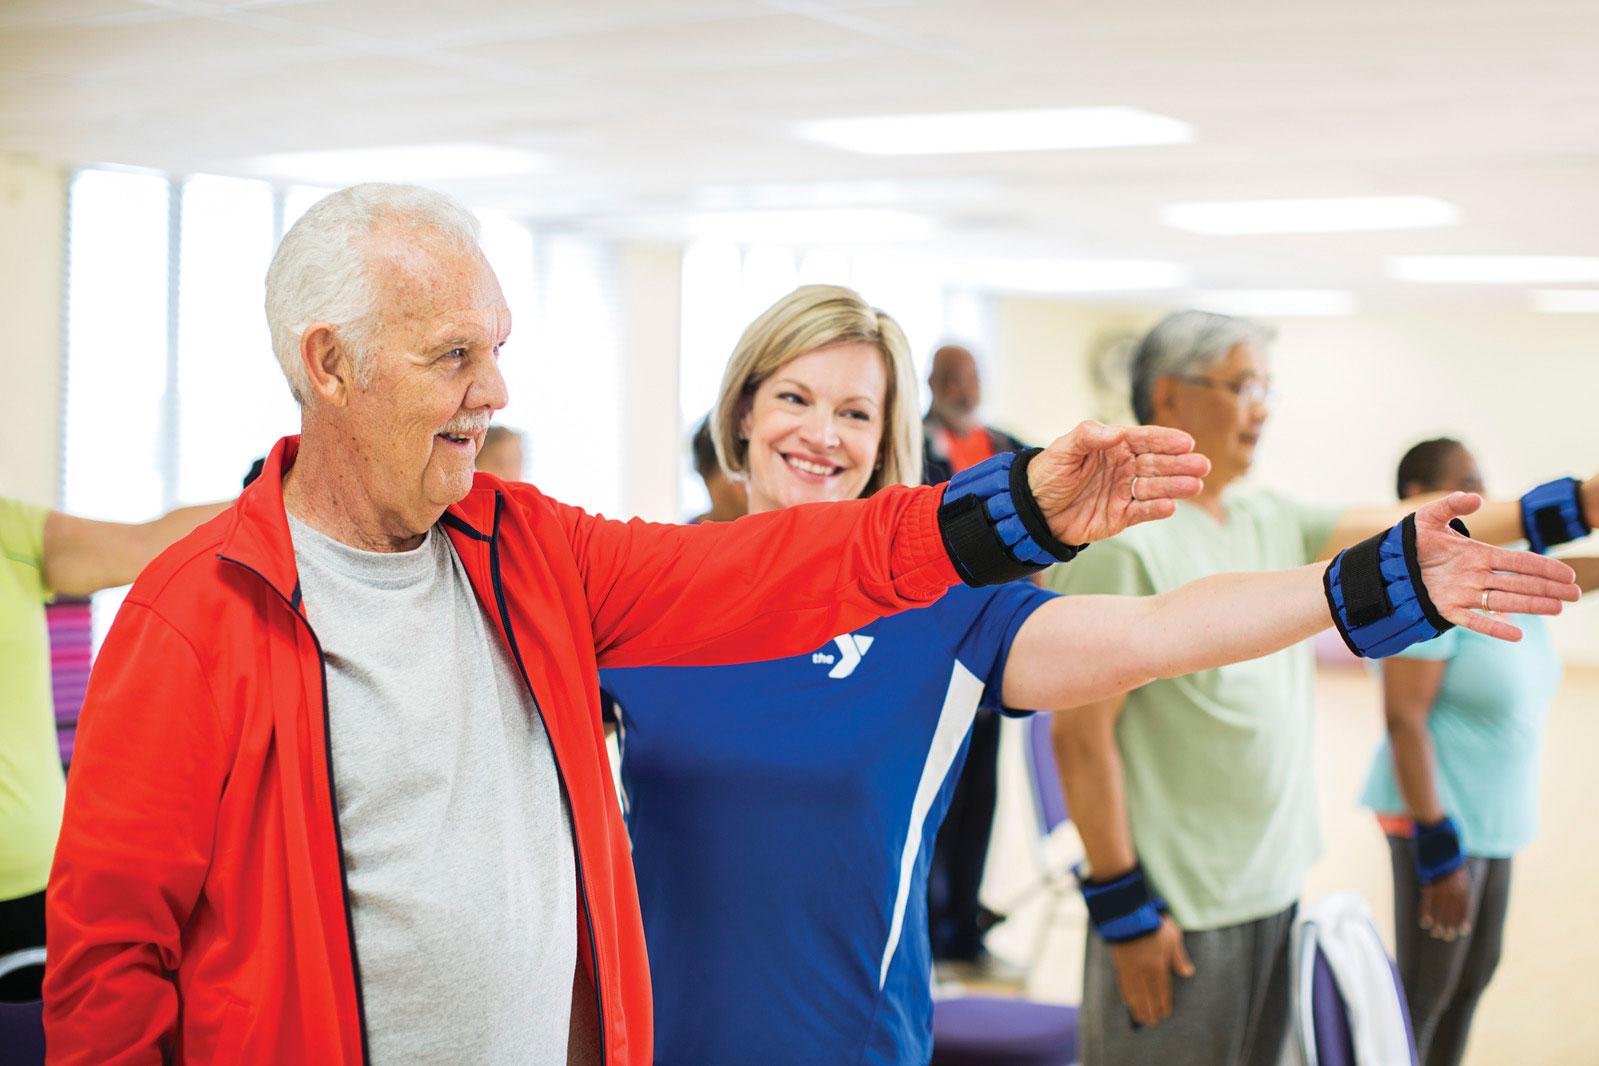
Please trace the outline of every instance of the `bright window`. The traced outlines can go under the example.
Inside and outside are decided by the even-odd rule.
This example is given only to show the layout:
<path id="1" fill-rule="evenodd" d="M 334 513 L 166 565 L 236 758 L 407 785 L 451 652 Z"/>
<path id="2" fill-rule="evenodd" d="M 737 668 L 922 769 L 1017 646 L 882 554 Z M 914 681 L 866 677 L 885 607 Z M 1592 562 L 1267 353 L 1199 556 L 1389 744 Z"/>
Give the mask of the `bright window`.
<path id="1" fill-rule="evenodd" d="M 263 311 L 265 274 L 275 245 L 273 189 L 265 182 L 198 175 L 182 183 L 181 252 L 177 282 L 178 330 L 177 374 L 177 481 L 174 500 L 190 502 L 226 498 L 236 494 L 253 460 L 265 454 L 279 437 L 299 430 L 299 411 L 272 351 Z"/>
<path id="2" fill-rule="evenodd" d="M 600 514 L 624 515 L 622 494 L 623 404 L 619 299 L 614 249 L 603 243 L 574 236 L 560 236 L 537 241 L 534 248 L 535 298 L 530 323 L 518 327 L 513 306 L 513 327 L 524 340 L 515 352 L 502 357 L 512 398 L 503 421 L 528 431 L 527 449 L 531 480 L 552 497 Z"/>
<path id="3" fill-rule="evenodd" d="M 533 235 L 526 226 L 502 214 L 483 211 L 477 213 L 481 224 L 481 246 L 497 276 L 511 313 L 512 330 L 508 342 L 502 350 L 500 364 L 506 383 L 509 400 L 507 408 L 496 416 L 495 421 L 523 434 L 524 461 L 533 444 L 529 434 L 532 397 L 537 384 L 534 374 L 534 340 L 538 319 L 538 296 Z M 529 468 L 524 468 L 523 477 L 529 476 Z"/>
<path id="4" fill-rule="evenodd" d="M 65 395 L 63 438 L 63 507 L 69 512 L 107 520 L 137 521 L 159 514 L 170 498 L 175 456 L 167 437 L 173 408 L 167 382 L 170 358 L 169 311 L 170 184 L 163 177 L 136 172 L 92 170 L 75 175 L 69 195 Z M 95 595 L 93 610 L 94 645 L 97 649 L 126 591 L 120 588 Z"/>
<path id="5" fill-rule="evenodd" d="M 168 324 L 169 183 L 161 176 L 120 171 L 86 170 L 75 176 L 70 190 L 68 275 L 66 291 L 66 357 L 63 506 L 73 513 L 110 520 L 132 520 L 154 516 L 169 499 L 163 441 L 169 345 Z"/>

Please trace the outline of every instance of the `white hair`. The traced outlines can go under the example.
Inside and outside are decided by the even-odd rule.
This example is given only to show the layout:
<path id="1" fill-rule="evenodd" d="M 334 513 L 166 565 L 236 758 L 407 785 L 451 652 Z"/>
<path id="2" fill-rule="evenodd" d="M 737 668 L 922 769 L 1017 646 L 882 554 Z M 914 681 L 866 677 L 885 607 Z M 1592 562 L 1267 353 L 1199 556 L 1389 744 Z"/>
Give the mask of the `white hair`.
<path id="1" fill-rule="evenodd" d="M 381 222 L 395 220 L 439 233 L 466 246 L 477 247 L 481 227 L 476 217 L 446 195 L 416 186 L 370 183 L 348 187 L 319 200 L 293 225 L 280 242 L 266 275 L 265 308 L 273 349 L 297 401 L 305 404 L 310 387 L 300 353 L 302 336 L 313 323 L 329 323 L 352 352 L 359 376 L 369 371 L 367 349 L 378 321 L 368 269 L 366 240 Z"/>
<path id="2" fill-rule="evenodd" d="M 1139 423 L 1148 424 L 1153 420 L 1153 385 L 1161 377 L 1182 377 L 1207 368 L 1223 360 L 1237 346 L 1247 344 L 1264 348 L 1275 336 L 1274 329 L 1248 319 L 1197 310 L 1184 310 L 1167 315 L 1140 341 L 1133 356 L 1131 367 L 1132 406 Z"/>

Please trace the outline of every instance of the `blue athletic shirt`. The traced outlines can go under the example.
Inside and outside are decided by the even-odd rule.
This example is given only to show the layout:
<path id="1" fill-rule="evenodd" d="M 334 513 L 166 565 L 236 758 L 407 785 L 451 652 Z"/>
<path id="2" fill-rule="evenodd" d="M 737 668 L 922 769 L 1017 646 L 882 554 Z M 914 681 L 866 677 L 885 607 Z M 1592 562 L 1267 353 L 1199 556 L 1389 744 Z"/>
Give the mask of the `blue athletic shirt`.
<path id="1" fill-rule="evenodd" d="M 956 587 L 934 604 L 882 619 L 805 655 L 743 666 L 603 669 L 600 680 L 621 721 L 622 778 L 654 989 L 656 1062 L 665 1066 L 802 1066 L 928 1062 L 931 1054 L 931 967 L 926 908 L 928 866 L 935 838 L 966 755 L 969 729 L 979 706 L 999 709 L 1003 666 L 1020 625 L 1053 594 L 1025 582 L 980 589 Z"/>

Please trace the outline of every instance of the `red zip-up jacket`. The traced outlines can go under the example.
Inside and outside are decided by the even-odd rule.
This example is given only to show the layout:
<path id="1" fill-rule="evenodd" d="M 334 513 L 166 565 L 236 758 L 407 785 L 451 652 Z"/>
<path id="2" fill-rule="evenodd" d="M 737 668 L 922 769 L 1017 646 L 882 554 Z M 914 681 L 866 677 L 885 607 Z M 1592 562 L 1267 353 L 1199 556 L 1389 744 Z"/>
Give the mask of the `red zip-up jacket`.
<path id="1" fill-rule="evenodd" d="M 303 608 L 280 484 L 299 444 L 293 436 L 277 444 L 261 475 L 229 510 L 165 551 L 136 581 L 104 643 L 82 711 L 62 830 L 48 891 L 45 1016 L 50 1063 L 161 1063 L 356 1064 L 367 1060 L 359 965 L 345 883 L 330 750 L 325 662 Z M 599 712 L 596 669 L 602 665 L 713 664 L 797 655 L 879 616 L 932 602 L 957 580 L 935 518 L 943 488 L 889 488 L 864 501 L 791 508 L 723 525 L 676 526 L 606 520 L 548 499 L 534 487 L 478 474 L 472 491 L 441 519 L 479 600 L 527 684 L 543 719 L 570 807 L 578 876 L 580 970 L 595 990 L 601 1059 L 612 1066 L 646 1066 L 652 1059 L 651 997 L 644 940 L 625 830 L 613 789 Z M 415 633 L 395 633 L 425 655 L 448 656 Z"/>

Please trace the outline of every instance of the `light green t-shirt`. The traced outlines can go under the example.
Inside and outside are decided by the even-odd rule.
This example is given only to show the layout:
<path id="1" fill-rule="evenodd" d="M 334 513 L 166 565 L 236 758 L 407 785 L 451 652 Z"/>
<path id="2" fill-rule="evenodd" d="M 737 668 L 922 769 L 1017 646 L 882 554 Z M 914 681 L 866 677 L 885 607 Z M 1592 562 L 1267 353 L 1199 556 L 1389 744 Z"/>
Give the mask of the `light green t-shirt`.
<path id="1" fill-rule="evenodd" d="M 1547 710 L 1562 678 L 1561 664 L 1546 623 L 1538 616 L 1518 616 L 1513 620 L 1526 634 L 1520 643 L 1506 643 L 1459 627 L 1400 653 L 1400 657 L 1447 662 L 1427 723 L 1433 746 L 1439 800 L 1455 822 L 1466 854 L 1491 858 L 1509 858 L 1534 839 L 1537 825 L 1539 767 Z M 1404 813 L 1407 809 L 1397 786 L 1390 743 L 1385 737 L 1375 754 L 1361 803 L 1381 813 Z"/>
<path id="2" fill-rule="evenodd" d="M 1126 805 L 1136 852 L 1152 884 L 1182 927 L 1198 931 L 1240 924 L 1279 912 L 1298 900 L 1306 870 L 1319 854 L 1321 845 L 1313 769 L 1313 654 L 1307 643 L 1255 660 L 1149 684 L 1129 693 L 1115 730 L 1124 768 Z M 1218 572 L 1292 568 L 1313 562 L 1333 532 L 1339 509 L 1307 506 L 1262 489 L 1236 489 L 1225 495 L 1226 521 L 1219 523 L 1195 504 L 1181 503 L 1172 519 L 1142 524 L 1093 547 L 1050 573 L 1050 587 L 1067 594 L 1154 595 Z"/>
<path id="3" fill-rule="evenodd" d="M 0 901 L 31 895 L 45 889 L 62 816 L 65 788 L 56 733 L 50 674 L 50 652 L 43 604 L 51 598 L 43 577 L 43 529 L 46 510 L 0 497 Z"/>

